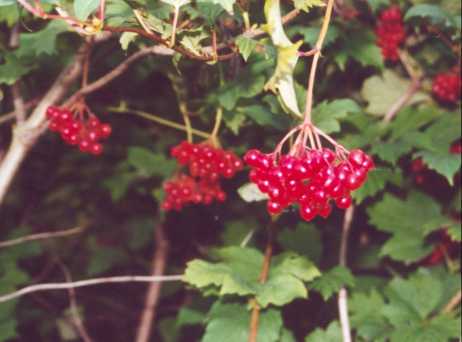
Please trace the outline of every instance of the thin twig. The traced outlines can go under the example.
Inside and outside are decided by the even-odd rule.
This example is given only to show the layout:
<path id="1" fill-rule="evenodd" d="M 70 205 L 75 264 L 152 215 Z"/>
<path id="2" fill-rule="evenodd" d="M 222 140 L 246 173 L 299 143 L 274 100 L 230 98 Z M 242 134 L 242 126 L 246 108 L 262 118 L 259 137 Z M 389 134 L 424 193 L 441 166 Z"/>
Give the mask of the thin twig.
<path id="1" fill-rule="evenodd" d="M 317 67 L 318 61 L 321 55 L 321 51 L 324 40 L 327 33 L 333 8 L 334 0 L 328 0 L 326 11 L 318 38 L 314 48 L 315 51 L 309 75 L 308 82 L 306 97 L 306 101 L 305 112 L 304 114 L 305 118 L 304 122 L 310 125 L 311 121 L 311 114 L 313 103 L 313 93 Z"/>
<path id="2" fill-rule="evenodd" d="M 451 312 L 455 307 L 461 303 L 462 297 L 462 291 L 460 288 L 459 290 L 449 301 L 441 311 L 442 314 L 447 314 Z"/>
<path id="3" fill-rule="evenodd" d="M 268 227 L 268 235 L 264 258 L 261 271 L 259 278 L 259 282 L 262 284 L 266 283 L 269 273 L 273 251 L 274 227 L 274 221 L 272 221 Z M 255 298 L 250 301 L 252 308 L 250 322 L 249 337 L 248 342 L 257 342 L 259 320 L 260 312 L 260 308 Z"/>
<path id="4" fill-rule="evenodd" d="M 339 292 L 338 297 L 338 305 L 339 315 L 343 339 L 343 342 L 351 342 L 351 333 L 348 312 L 348 295 L 346 287 L 342 287 Z M 341 239 L 340 249 L 339 254 L 339 264 L 342 266 L 347 267 L 347 261 L 348 239 L 354 214 L 354 205 L 351 205 L 345 212 L 342 230 Z"/>
<path id="5" fill-rule="evenodd" d="M 74 288 L 68 288 L 69 300 L 69 307 L 71 314 L 71 319 L 74 326 L 77 331 L 84 342 L 93 342 L 87 331 L 84 325 L 77 308 L 77 303 L 76 296 Z M 72 280 L 70 273 L 64 264 L 58 259 L 58 263 L 64 275 L 67 282 L 71 284 Z"/>
<path id="6" fill-rule="evenodd" d="M 421 70 L 416 69 L 415 62 L 407 53 L 403 51 L 399 51 L 399 57 L 401 62 L 406 70 L 408 74 L 411 79 L 411 83 L 406 91 L 390 108 L 386 114 L 383 119 L 383 123 L 388 124 L 398 113 L 413 97 L 421 87 L 422 74 Z"/>
<path id="7" fill-rule="evenodd" d="M 25 107 L 23 97 L 21 91 L 21 82 L 22 81 L 18 80 L 12 84 L 11 89 L 15 111 L 16 121 L 21 124 L 26 118 L 27 113 Z M 10 48 L 15 49 L 19 47 L 19 42 L 20 28 L 21 26 L 18 22 L 13 28 L 11 32 L 9 43 Z"/>
<path id="8" fill-rule="evenodd" d="M 115 107 L 108 107 L 105 109 L 110 112 L 132 114 L 142 117 L 146 119 L 160 124 L 168 127 L 187 132 L 187 126 L 165 119 L 153 114 L 138 110 L 130 109 L 122 109 Z M 210 134 L 206 132 L 192 128 L 191 133 L 200 137 L 207 139 L 210 137 Z"/>
<path id="9" fill-rule="evenodd" d="M 47 239 L 52 238 L 69 236 L 70 235 L 77 234 L 83 231 L 86 227 L 77 227 L 62 231 L 50 232 L 46 232 L 34 234 L 10 240 L 4 241 L 0 241 L 0 248 L 9 247 L 26 242 L 37 240 Z"/>
<path id="10" fill-rule="evenodd" d="M 409 87 L 406 91 L 390 108 L 386 114 L 383 119 L 383 123 L 388 123 L 392 121 L 392 120 L 405 105 L 410 101 L 420 88 L 421 84 L 420 80 L 412 80 L 410 85 Z"/>
<path id="11" fill-rule="evenodd" d="M 70 98 L 66 101 L 65 105 L 69 104 L 73 102 L 78 98 L 89 94 L 105 86 L 110 82 L 121 75 L 126 72 L 130 65 L 141 58 L 153 54 L 157 51 L 157 47 L 149 47 L 140 50 L 135 53 L 126 59 L 109 72 L 95 81 L 85 86 L 80 89 Z"/>
<path id="12" fill-rule="evenodd" d="M 162 283 L 160 282 L 150 284 L 146 294 L 145 304 L 138 327 L 135 342 L 145 342 L 149 341 L 151 330 L 156 317 L 156 308 L 159 300 Z M 169 246 L 168 241 L 165 235 L 163 224 L 161 222 L 154 230 L 155 251 L 153 256 L 151 274 L 154 276 L 162 276 L 165 270 L 166 266 Z"/>
<path id="13" fill-rule="evenodd" d="M 66 290 L 70 288 L 74 288 L 90 286 L 102 284 L 115 283 L 145 282 L 156 282 L 179 281 L 183 280 L 183 275 L 166 275 L 164 276 L 121 276 L 98 278 L 84 280 L 68 283 L 46 283 L 27 286 L 17 291 L 4 295 L 0 296 L 0 303 L 6 302 L 23 296 L 27 294 L 41 291 L 56 290 Z"/>

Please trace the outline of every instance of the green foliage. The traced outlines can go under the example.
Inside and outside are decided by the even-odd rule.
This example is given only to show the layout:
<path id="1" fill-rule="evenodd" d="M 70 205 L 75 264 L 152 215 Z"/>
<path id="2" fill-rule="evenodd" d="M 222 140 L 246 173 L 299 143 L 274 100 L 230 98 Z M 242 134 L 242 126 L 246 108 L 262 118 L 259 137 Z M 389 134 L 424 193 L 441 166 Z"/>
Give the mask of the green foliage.
<path id="1" fill-rule="evenodd" d="M 412 191 L 404 201 L 387 193 L 380 202 L 376 203 L 368 209 L 369 221 L 378 229 L 393 235 L 383 246 L 380 254 L 394 259 L 408 263 L 416 261 L 428 254 L 431 248 L 425 245 L 425 238 L 428 234 L 444 225 L 449 223 L 450 219 L 442 215 L 440 205 L 430 197 L 422 193 Z"/>
<path id="2" fill-rule="evenodd" d="M 254 40 L 243 35 L 241 35 L 236 38 L 236 44 L 239 49 L 239 51 L 245 61 L 246 61 L 257 45 L 257 41 Z"/>
<path id="3" fill-rule="evenodd" d="M 439 313 L 441 298 L 443 294 L 443 280 L 438 278 L 428 270 L 423 269 L 411 275 L 408 279 L 396 278 L 390 281 L 385 290 L 383 298 L 378 292 L 373 291 L 368 294 L 362 293 L 354 294 L 350 301 L 351 319 L 352 324 L 357 330 L 359 335 L 366 339 L 380 340 L 388 338 L 392 341 L 409 341 L 414 340 L 431 341 L 435 340 L 446 341 L 460 336 L 460 325 L 458 320 L 445 314 Z"/>
<path id="4" fill-rule="evenodd" d="M 208 315 L 208 321 L 204 337 L 202 341 L 207 342 L 219 341 L 234 342 L 239 342 L 248 340 L 249 329 L 250 313 L 247 309 L 245 304 L 222 302 L 218 301 L 212 307 Z M 281 314 L 277 309 L 270 308 L 261 311 L 259 322 L 259 326 L 257 340 L 265 342 L 275 342 L 279 341 L 282 325 L 283 324 Z"/>
<path id="5" fill-rule="evenodd" d="M 342 287 L 347 286 L 352 287 L 355 285 L 355 281 L 354 277 L 348 269 L 341 266 L 337 266 L 324 273 L 312 283 L 311 288 L 321 293 L 324 300 L 328 300 L 331 296 L 338 292 Z"/>
<path id="6" fill-rule="evenodd" d="M 263 255 L 256 249 L 235 247 L 228 247 L 214 251 L 214 254 L 221 262 L 212 263 L 201 260 L 194 260 L 189 262 L 185 272 L 184 281 L 199 289 L 208 291 L 212 288 L 218 296 L 233 295 L 245 296 L 254 295 L 258 303 L 264 308 L 270 304 L 281 306 L 288 303 L 297 298 L 307 298 L 308 292 L 304 283 L 312 280 L 320 275 L 319 271 L 308 259 L 294 253 L 283 253 L 273 258 L 268 279 L 264 284 L 260 284 L 258 280 L 263 261 Z"/>
<path id="7" fill-rule="evenodd" d="M 75 0 L 74 3 L 74 12 L 77 19 L 82 20 L 86 20 L 91 13 L 92 13 L 98 8 L 99 2 L 98 0 Z"/>
<path id="8" fill-rule="evenodd" d="M 253 147 L 270 154 L 288 131 L 301 124 L 313 56 L 305 56 L 319 39 L 326 0 L 273 1 L 197 0 L 107 0 L 103 29 L 113 31 L 107 39 L 99 33 L 89 36 L 67 21 L 37 18 L 13 0 L 0 1 L 0 175 L 11 161 L 9 142 L 27 138 L 30 126 L 47 129 L 42 115 L 24 124 L 9 115 L 20 103 L 14 92 L 19 89 L 29 113 L 45 110 L 43 96 L 54 105 L 65 104 L 83 85 L 82 68 L 71 68 L 70 74 L 60 74 L 84 44 L 94 39 L 89 57 L 88 83 L 101 82 L 114 67 L 123 73 L 81 99 L 101 121 L 111 124 L 113 132 L 99 158 L 84 154 L 62 142 L 58 134 L 46 132 L 25 148 L 28 152 L 0 207 L 0 241 L 45 231 L 81 225 L 89 228 L 79 234 L 24 243 L 11 247 L 0 247 L 0 297 L 32 283 L 65 281 L 60 265 L 65 265 L 74 280 L 117 275 L 149 275 L 160 245 L 168 246 L 164 274 L 183 274 L 183 281 L 162 282 L 151 339 L 158 341 L 248 341 L 252 305 L 259 305 L 258 342 L 342 341 L 335 296 L 342 287 L 347 288 L 352 337 L 358 342 L 451 342 L 460 338 L 460 306 L 447 310 L 448 304 L 460 290 L 460 154 L 450 152 L 461 137 L 460 102 L 443 102 L 433 90 L 433 79 L 440 73 L 456 73 L 460 40 L 460 1 L 388 0 L 347 1 L 336 7 L 324 41 L 314 81 L 312 123 L 334 140 L 321 140 L 325 148 L 335 140 L 349 150 L 360 148 L 373 157 L 375 165 L 363 186 L 352 193 L 355 205 L 348 245 L 348 268 L 337 265 L 345 212 L 332 205 L 332 215 L 306 223 L 299 218 L 298 205 L 288 207 L 272 221 L 272 254 L 266 281 L 261 280 L 269 231 L 262 226 L 270 220 L 264 208 L 268 197 L 248 181 L 248 167 L 231 179 L 219 179 L 227 201 L 185 206 L 182 210 L 161 211 L 165 181 L 189 170 L 169 155 L 170 148 L 185 139 L 182 113 L 192 122 L 194 143 L 213 143 L 240 156 Z M 77 339 L 67 291 L 44 291 L 0 304 L 0 341 Z M 132 341 L 135 324 L 144 306 L 147 285 L 109 284 L 75 290 L 78 314 L 93 340 Z M 400 47 L 402 60 L 384 61 L 376 32 L 379 14 L 391 6 L 399 6 L 403 14 L 406 36 Z M 98 15 L 99 0 L 39 1 L 46 13 L 56 15 L 62 11 L 89 24 Z M 177 130 L 129 113 L 154 113 L 177 124 Z M 134 60 L 130 56 L 150 46 L 153 53 Z M 19 30 L 19 47 L 12 48 L 10 42 L 13 30 Z M 175 46 L 171 46 L 174 14 L 178 14 Z M 282 151 L 286 154 L 296 141 L 289 137 Z M 107 110 L 117 105 L 128 113 L 118 114 Z M 216 122 L 220 123 L 217 135 L 207 139 Z M 164 241 L 154 241 L 160 228 L 164 228 Z M 214 115 L 220 107 L 223 114 L 221 123 Z M 424 166 L 420 170 L 414 161 L 420 157 Z M 48 92 L 54 83 L 65 87 Z M 414 73 L 420 77 L 418 84 L 411 80 Z"/>
<path id="9" fill-rule="evenodd" d="M 393 71 L 386 69 L 381 76 L 376 75 L 372 76 L 365 81 L 361 90 L 361 95 L 368 104 L 366 111 L 371 114 L 381 116 L 386 114 L 386 113 L 392 106 L 409 88 L 412 82 L 404 78 L 403 78 Z M 408 104 L 412 104 L 427 100 L 429 99 L 428 95 L 421 92 L 417 92 Z"/>
<path id="10" fill-rule="evenodd" d="M 437 5 L 422 3 L 424 4 L 417 4 L 411 7 L 406 13 L 403 20 L 407 21 L 411 20 L 415 18 L 428 18 L 432 24 L 437 24 L 450 27 L 457 25 L 458 18 L 448 13 L 441 7 Z M 459 19 L 460 22 L 460 16 Z"/>
<path id="11" fill-rule="evenodd" d="M 317 105 L 314 109 L 312 114 L 313 120 L 316 126 L 328 134 L 335 133 L 340 131 L 340 125 L 339 120 L 344 118 L 350 113 L 355 113 L 361 110 L 355 101 L 348 99 L 339 99 L 331 102 L 324 101 Z"/>
<path id="12" fill-rule="evenodd" d="M 332 321 L 329 325 L 325 330 L 319 328 L 310 334 L 305 338 L 305 342 L 336 342 L 342 340 L 342 337 L 340 325 L 337 321 Z"/>
<path id="13" fill-rule="evenodd" d="M 372 66 L 382 70 L 383 66 L 383 60 L 380 51 L 375 42 L 375 36 L 366 30 L 362 30 L 357 32 L 350 32 L 343 37 L 340 51 L 335 55 L 334 59 L 341 70 L 344 71 L 347 63 L 350 58 L 358 62 L 363 66 Z"/>

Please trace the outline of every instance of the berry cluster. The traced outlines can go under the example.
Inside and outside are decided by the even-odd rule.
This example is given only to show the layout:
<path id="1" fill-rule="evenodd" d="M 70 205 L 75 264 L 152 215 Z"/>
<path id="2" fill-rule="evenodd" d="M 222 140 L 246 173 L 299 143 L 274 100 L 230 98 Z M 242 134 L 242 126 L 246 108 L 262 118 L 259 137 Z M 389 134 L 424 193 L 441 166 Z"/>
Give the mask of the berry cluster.
<path id="1" fill-rule="evenodd" d="M 296 155 L 286 154 L 277 159 L 274 154 L 264 154 L 257 150 L 249 150 L 243 160 L 252 168 L 249 177 L 252 182 L 256 184 L 261 191 L 268 195 L 267 210 L 272 215 L 279 214 L 285 208 L 294 203 L 298 203 L 300 216 L 306 221 L 310 221 L 318 215 L 324 218 L 328 218 L 332 209 L 329 201 L 334 200 L 337 207 L 344 209 L 348 208 L 352 202 L 350 192 L 360 187 L 365 182 L 368 173 L 374 166 L 372 159 L 361 150 L 354 150 L 349 153 L 348 158 L 342 158 L 343 154 L 339 155 L 327 148 L 306 150 Z"/>
<path id="2" fill-rule="evenodd" d="M 110 125 L 106 123 L 101 123 L 97 117 L 92 114 L 85 120 L 81 115 L 77 115 L 69 109 L 51 106 L 47 110 L 46 115 L 50 122 L 49 123 L 48 128 L 52 131 L 59 133 L 63 141 L 72 146 L 77 146 L 81 152 L 88 153 L 95 155 L 100 155 L 103 151 L 103 147 L 100 143 L 100 140 L 106 139 L 110 136 L 112 129 Z"/>
<path id="3" fill-rule="evenodd" d="M 220 178 L 231 178 L 239 171 L 243 169 L 243 163 L 233 152 L 214 147 L 207 143 L 195 144 L 184 141 L 171 149 L 171 156 L 175 158 L 179 165 L 186 167 L 189 174 L 180 173 L 164 184 L 164 189 L 166 193 L 166 197 L 161 207 L 166 211 L 173 210 L 181 210 L 186 204 L 199 204 L 210 205 L 213 201 L 223 202 L 226 198 L 226 194 L 222 189 L 220 183 Z"/>
<path id="4" fill-rule="evenodd" d="M 227 178 L 231 178 L 239 171 L 243 169 L 243 162 L 231 151 L 226 151 L 222 149 L 216 148 L 208 144 L 194 144 L 184 141 L 171 149 L 171 156 L 177 159 L 178 163 L 184 166 L 188 166 L 190 174 L 194 177 L 198 177 L 205 180 L 216 181 L 221 177 Z"/>
<path id="5" fill-rule="evenodd" d="M 221 188 L 219 183 L 202 180 L 198 180 L 186 174 L 181 174 L 174 178 L 164 183 L 164 189 L 166 193 L 166 197 L 162 205 L 163 210 L 168 211 L 174 209 L 180 211 L 186 204 L 199 204 L 210 205 L 215 200 L 221 202 L 226 201 L 226 193 Z"/>
<path id="6" fill-rule="evenodd" d="M 460 98 L 461 84 L 460 75 L 458 72 L 441 73 L 436 76 L 433 80 L 432 85 L 432 91 L 436 98 L 442 102 L 452 104 L 457 102 Z"/>
<path id="7" fill-rule="evenodd" d="M 398 50 L 399 45 L 405 40 L 405 32 L 400 8 L 396 6 L 392 6 L 381 13 L 378 24 L 376 28 L 377 44 L 381 49 L 382 55 L 385 60 L 395 61 L 399 59 Z"/>

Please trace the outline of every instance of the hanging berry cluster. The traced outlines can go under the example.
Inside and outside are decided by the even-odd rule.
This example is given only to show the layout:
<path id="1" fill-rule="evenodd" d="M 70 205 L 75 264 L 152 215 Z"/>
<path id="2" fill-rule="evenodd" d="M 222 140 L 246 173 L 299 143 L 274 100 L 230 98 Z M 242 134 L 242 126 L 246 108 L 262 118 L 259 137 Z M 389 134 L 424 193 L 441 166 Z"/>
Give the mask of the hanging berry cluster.
<path id="1" fill-rule="evenodd" d="M 330 204 L 331 200 L 341 209 L 346 209 L 351 205 L 352 201 L 350 193 L 360 187 L 365 182 L 368 173 L 374 166 L 372 159 L 361 150 L 348 151 L 314 126 L 303 125 L 290 132 L 279 144 L 274 152 L 266 155 L 258 150 L 249 150 L 243 159 L 251 168 L 249 176 L 251 182 L 255 183 L 262 192 L 268 195 L 267 210 L 270 214 L 275 215 L 281 213 L 283 209 L 295 203 L 299 205 L 300 216 L 306 221 L 310 221 L 318 215 L 324 218 L 329 216 L 332 209 Z M 288 137 L 297 131 L 301 131 L 288 154 L 281 154 L 281 148 Z M 335 151 L 321 146 L 320 135 L 327 139 L 335 146 Z M 305 146 L 309 136 L 311 147 Z"/>
<path id="2" fill-rule="evenodd" d="M 226 151 L 220 148 L 216 148 L 206 142 L 205 143 L 195 144 L 184 141 L 171 149 L 171 156 L 177 160 L 178 164 L 186 168 L 189 174 L 181 173 L 178 174 L 164 184 L 164 189 L 166 193 L 166 198 L 162 204 L 162 208 L 167 211 L 172 210 L 181 210 L 186 204 L 200 204 L 209 205 L 215 201 L 222 202 L 226 200 L 226 193 L 221 189 L 220 178 L 231 178 L 239 171 L 243 169 L 243 162 L 231 151 Z"/>
<path id="3" fill-rule="evenodd" d="M 46 115 L 49 120 L 48 128 L 51 131 L 59 133 L 63 141 L 70 145 L 78 147 L 81 152 L 88 153 L 95 155 L 100 155 L 103 151 L 103 147 L 99 141 L 106 139 L 110 136 L 112 129 L 110 125 L 106 123 L 101 123 L 97 117 L 86 109 L 88 115 L 84 117 L 83 111 L 51 106 L 47 110 Z"/>
<path id="4" fill-rule="evenodd" d="M 432 87 L 432 91 L 436 98 L 444 103 L 453 104 L 460 100 L 461 85 L 460 72 L 457 70 L 453 72 L 443 73 L 438 74 L 433 80 Z"/>
<path id="5" fill-rule="evenodd" d="M 397 61 L 399 59 L 398 50 L 399 45 L 405 40 L 405 31 L 400 8 L 397 6 L 392 6 L 381 13 L 378 24 L 376 28 L 377 44 L 381 49 L 382 55 L 385 60 Z"/>

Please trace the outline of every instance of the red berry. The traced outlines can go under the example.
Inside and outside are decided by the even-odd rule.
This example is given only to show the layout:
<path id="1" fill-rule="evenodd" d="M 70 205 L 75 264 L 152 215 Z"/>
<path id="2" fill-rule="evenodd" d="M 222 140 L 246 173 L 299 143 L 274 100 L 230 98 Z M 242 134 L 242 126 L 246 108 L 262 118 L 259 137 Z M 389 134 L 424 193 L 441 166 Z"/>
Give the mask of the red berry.
<path id="1" fill-rule="evenodd" d="M 267 204 L 267 208 L 268 212 L 272 215 L 276 215 L 282 212 L 283 208 L 281 204 L 279 202 L 273 201 L 268 201 Z"/>
<path id="2" fill-rule="evenodd" d="M 346 209 L 350 207 L 352 203 L 352 200 L 350 195 L 345 195 L 341 197 L 340 197 L 335 200 L 336 206 L 341 209 Z"/>
<path id="3" fill-rule="evenodd" d="M 299 212 L 301 217 L 306 221 L 310 221 L 314 219 L 317 215 L 317 212 L 312 206 L 303 204 L 303 205 L 300 206 Z"/>

